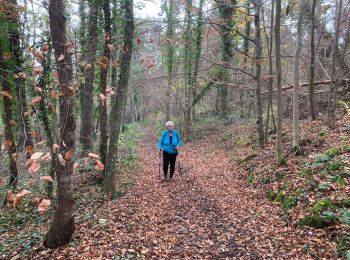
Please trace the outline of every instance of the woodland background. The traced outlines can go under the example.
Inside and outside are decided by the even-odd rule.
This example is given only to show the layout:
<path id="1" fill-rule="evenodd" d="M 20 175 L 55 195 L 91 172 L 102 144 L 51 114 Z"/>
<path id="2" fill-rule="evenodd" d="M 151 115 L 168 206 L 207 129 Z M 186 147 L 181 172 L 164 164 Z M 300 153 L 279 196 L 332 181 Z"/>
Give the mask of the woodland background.
<path id="1" fill-rule="evenodd" d="M 235 169 L 227 183 L 227 193 L 221 203 L 238 192 L 237 203 L 244 209 L 246 192 L 256 195 L 255 199 L 271 208 L 279 207 L 278 219 L 298 237 L 295 241 L 304 241 L 299 230 L 310 230 L 310 239 L 316 235 L 318 243 L 304 244 L 291 242 L 292 247 L 282 252 L 294 252 L 296 257 L 345 257 L 350 255 L 349 167 L 350 33 L 350 1 L 346 0 L 265 0 L 165 0 L 160 2 L 160 14 L 155 17 L 138 17 L 134 12 L 144 9 L 146 2 L 135 3 L 131 0 L 29 1 L 0 0 L 0 143 L 0 186 L 1 214 L 0 257 L 58 256 L 54 248 L 68 244 L 63 251 L 68 255 L 78 248 L 71 245 L 80 241 L 73 236 L 78 224 L 79 233 L 89 221 L 82 216 L 105 202 L 111 206 L 109 214 L 115 212 L 127 194 L 140 191 L 141 180 L 154 189 L 157 173 L 149 180 L 142 177 L 158 168 L 154 146 L 166 120 L 173 120 L 186 142 L 184 151 L 192 154 L 183 163 L 186 181 L 194 186 L 217 187 L 216 196 L 226 180 L 208 181 L 205 168 L 193 165 L 191 157 L 202 154 L 195 147 L 203 142 L 208 152 L 216 150 L 217 154 L 202 158 L 205 164 L 221 156 Z M 126 244 L 122 243 L 107 256 L 119 259 L 156 255 L 168 258 L 181 253 L 190 258 L 194 253 L 174 245 L 169 248 L 136 246 L 132 249 L 122 249 Z M 265 251 L 263 239 L 253 249 L 247 241 L 228 246 L 226 257 L 243 256 L 255 249 L 255 257 L 278 256 L 275 244 Z M 207 252 L 196 251 L 197 255 L 217 257 L 221 249 L 212 248 Z M 102 215 L 93 225 L 96 229 L 103 226 L 107 217 Z M 178 192 L 187 198 L 178 182 Z M 210 240 L 209 248 L 219 242 Z M 253 212 L 263 210 L 255 205 Z M 216 145 L 208 148 L 206 141 Z M 266 217 L 273 220 L 275 212 Z M 257 231 L 253 228 L 246 238 Z"/>

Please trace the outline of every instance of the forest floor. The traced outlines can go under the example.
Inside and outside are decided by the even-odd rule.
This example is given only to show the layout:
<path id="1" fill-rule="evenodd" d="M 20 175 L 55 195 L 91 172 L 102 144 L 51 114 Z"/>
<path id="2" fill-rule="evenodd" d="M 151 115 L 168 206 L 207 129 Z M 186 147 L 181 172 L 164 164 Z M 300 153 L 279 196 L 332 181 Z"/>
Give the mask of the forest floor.
<path id="1" fill-rule="evenodd" d="M 323 191 L 317 190 L 317 181 L 315 191 L 308 191 L 309 204 L 305 204 L 305 198 L 300 195 L 293 205 L 284 207 L 286 200 L 291 193 L 293 181 L 307 190 L 306 182 L 300 185 L 300 177 L 297 173 L 303 157 L 290 155 L 286 166 L 280 166 L 275 163 L 273 137 L 265 150 L 260 150 L 255 147 L 254 125 L 238 123 L 226 125 L 218 125 L 214 123 L 197 129 L 189 142 L 182 146 L 178 158 L 182 171 L 177 167 L 173 182 L 161 182 L 159 171 L 159 160 L 156 148 L 157 137 L 154 128 L 148 126 L 146 134 L 138 145 L 138 167 L 120 178 L 129 183 L 125 193 L 117 199 L 109 200 L 102 196 L 96 185 L 89 186 L 87 177 L 75 177 L 77 204 L 75 212 L 76 218 L 76 229 L 73 241 L 67 246 L 52 250 L 46 249 L 39 245 L 34 247 L 30 257 L 34 259 L 260 259 L 333 259 L 337 257 L 337 246 L 342 232 L 349 232 L 349 228 L 342 223 L 333 224 L 324 229 L 302 228 L 298 225 L 298 221 L 309 213 L 310 208 Z M 322 151 L 332 147 L 332 138 L 342 136 L 348 126 L 344 125 L 333 133 L 325 134 L 329 138 L 323 140 Z M 334 184 L 331 191 L 326 189 L 326 195 L 336 200 L 338 191 L 349 195 L 349 181 L 345 178 L 345 186 L 338 187 Z M 269 198 L 268 191 L 279 192 L 276 197 L 284 197 L 284 201 Z M 317 136 L 321 130 L 317 122 L 308 127 L 318 129 L 312 132 Z M 345 170 L 350 169 L 348 164 L 349 152 L 343 157 L 346 164 Z M 49 220 L 47 219 L 40 232 L 44 234 Z M 13 259 L 20 258 L 20 254 L 12 253 Z M 321 153 L 318 146 L 317 152 Z M 284 177 L 278 177 L 282 173 Z"/>
<path id="2" fill-rule="evenodd" d="M 118 200 L 94 202 L 93 206 L 83 211 L 90 216 L 76 226 L 75 241 L 69 246 L 54 250 L 38 250 L 33 258 L 40 259 L 54 257 L 58 259 L 82 259 L 221 259 L 260 259 L 264 258 L 279 259 L 336 258 L 337 244 L 334 238 L 334 230 L 342 229 L 339 225 L 330 229 L 299 228 L 289 209 L 277 206 L 266 197 L 267 186 L 251 185 L 251 181 L 247 181 L 247 168 L 242 163 L 254 149 L 249 141 L 241 141 L 254 136 L 248 127 L 237 126 L 229 126 L 204 130 L 204 132 L 198 132 L 194 139 L 183 146 L 178 157 L 182 170 L 180 175 L 178 167 L 173 182 L 160 182 L 158 152 L 155 147 L 156 137 L 152 128 L 148 128 L 148 132 L 139 146 L 138 152 L 140 161 L 135 186 Z M 306 211 L 299 208 L 298 215 L 306 215 Z"/>

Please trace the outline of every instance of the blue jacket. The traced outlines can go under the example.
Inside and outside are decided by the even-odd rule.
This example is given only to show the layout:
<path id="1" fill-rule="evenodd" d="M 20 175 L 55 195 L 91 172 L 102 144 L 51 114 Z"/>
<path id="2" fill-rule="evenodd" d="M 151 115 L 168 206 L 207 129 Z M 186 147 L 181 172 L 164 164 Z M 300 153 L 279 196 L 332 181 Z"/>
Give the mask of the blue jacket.
<path id="1" fill-rule="evenodd" d="M 177 146 L 181 146 L 182 143 L 180 135 L 176 130 L 173 130 L 172 141 L 171 145 L 170 142 L 170 137 L 169 132 L 170 131 L 166 130 L 162 132 L 158 146 L 158 149 L 160 149 L 169 153 L 170 154 L 176 154 L 177 152 L 178 151 L 174 148 Z"/>

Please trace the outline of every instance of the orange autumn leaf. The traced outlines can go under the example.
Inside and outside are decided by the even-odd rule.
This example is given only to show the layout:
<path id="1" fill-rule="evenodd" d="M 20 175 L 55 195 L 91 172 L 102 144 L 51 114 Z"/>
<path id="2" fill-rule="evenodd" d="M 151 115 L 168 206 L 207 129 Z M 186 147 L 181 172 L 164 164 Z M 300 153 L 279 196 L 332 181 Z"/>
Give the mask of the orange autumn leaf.
<path id="1" fill-rule="evenodd" d="M 33 146 L 27 146 L 25 149 L 27 154 L 32 154 L 33 152 Z"/>
<path id="2" fill-rule="evenodd" d="M 85 70 L 89 70 L 92 69 L 92 65 L 90 64 L 86 64 L 85 69 Z"/>
<path id="3" fill-rule="evenodd" d="M 58 154 L 59 163 L 63 166 L 65 166 L 66 162 L 61 154 Z"/>
<path id="4" fill-rule="evenodd" d="M 26 77 L 26 74 L 23 72 L 19 72 L 18 74 L 17 72 L 18 78 L 23 79 L 27 78 Z"/>
<path id="5" fill-rule="evenodd" d="M 4 60 L 7 61 L 13 58 L 11 57 L 13 56 L 11 52 L 5 52 L 3 55 Z"/>
<path id="6" fill-rule="evenodd" d="M 91 159 L 99 159 L 99 156 L 96 154 L 92 153 L 88 153 L 88 157 Z"/>
<path id="7" fill-rule="evenodd" d="M 104 64 L 108 65 L 109 63 L 109 58 L 105 56 L 103 56 L 101 60 Z"/>
<path id="8" fill-rule="evenodd" d="M 52 149 L 55 154 L 60 148 L 60 146 L 56 144 L 53 144 L 53 145 Z"/>
<path id="9" fill-rule="evenodd" d="M 5 140 L 1 147 L 1 150 L 7 149 L 8 147 L 12 145 L 12 141 L 10 140 Z"/>
<path id="10" fill-rule="evenodd" d="M 42 158 L 42 160 L 46 161 L 50 161 L 52 158 L 51 157 L 51 153 L 49 152 L 45 154 Z"/>
<path id="11" fill-rule="evenodd" d="M 71 159 L 74 155 L 75 151 L 74 149 L 71 149 L 67 151 L 64 155 L 64 159 L 67 161 Z"/>
<path id="12" fill-rule="evenodd" d="M 35 145 L 39 146 L 42 145 L 47 144 L 48 141 L 47 140 L 43 140 L 39 142 Z"/>
<path id="13" fill-rule="evenodd" d="M 75 162 L 73 165 L 73 175 L 77 173 L 76 172 L 79 167 L 79 163 Z"/>
<path id="14" fill-rule="evenodd" d="M 52 90 L 50 94 L 51 99 L 52 98 L 56 98 L 59 94 L 60 93 L 56 90 Z"/>
<path id="15" fill-rule="evenodd" d="M 32 106 L 36 106 L 37 105 L 41 102 L 42 98 L 41 96 L 36 96 L 31 102 L 31 104 Z"/>
<path id="16" fill-rule="evenodd" d="M 42 46 L 42 50 L 45 52 L 48 52 L 49 50 L 49 46 L 47 42 L 44 42 Z"/>
<path id="17" fill-rule="evenodd" d="M 100 171 L 103 171 L 104 169 L 104 165 L 100 160 L 96 160 L 95 170 L 96 169 Z"/>
<path id="18" fill-rule="evenodd" d="M 41 152 L 35 152 L 37 153 L 33 153 L 30 158 L 32 160 L 36 160 L 41 158 L 41 156 L 45 153 Z"/>
<path id="19" fill-rule="evenodd" d="M 56 112 L 55 106 L 51 103 L 50 104 L 49 102 L 48 107 L 49 112 L 53 113 Z"/>
<path id="20" fill-rule="evenodd" d="M 57 59 L 59 61 L 60 61 L 64 60 L 65 56 L 62 54 L 58 56 Z"/>
<path id="21" fill-rule="evenodd" d="M 41 176 L 40 178 L 42 181 L 53 182 L 53 180 L 51 176 Z"/>
<path id="22" fill-rule="evenodd" d="M 13 161 L 17 161 L 17 153 L 13 153 L 11 156 L 11 157 Z"/>
<path id="23" fill-rule="evenodd" d="M 34 67 L 32 71 L 33 75 L 35 76 L 39 75 L 43 73 L 43 69 L 40 67 Z"/>
<path id="24" fill-rule="evenodd" d="M 0 92 L 0 94 L 1 94 L 5 97 L 10 98 L 8 99 L 13 99 L 13 97 L 10 93 L 9 91 L 4 91 Z"/>
<path id="25" fill-rule="evenodd" d="M 112 67 L 115 68 L 119 66 L 120 62 L 120 60 L 119 59 L 115 59 L 112 64 Z"/>
<path id="26" fill-rule="evenodd" d="M 100 93 L 99 96 L 100 99 L 101 101 L 103 107 L 106 103 L 107 98 L 104 94 Z"/>
<path id="27" fill-rule="evenodd" d="M 36 162 L 38 161 L 33 161 L 30 166 L 28 170 L 29 172 L 29 173 L 33 174 L 37 173 L 40 169 L 40 164 Z"/>
<path id="28" fill-rule="evenodd" d="M 111 54 L 112 53 L 115 51 L 115 47 L 111 44 L 108 44 L 107 46 Z"/>
<path id="29" fill-rule="evenodd" d="M 107 69 L 108 67 L 105 63 L 98 61 L 97 60 L 96 65 L 102 69 Z"/>
<path id="30" fill-rule="evenodd" d="M 27 190 L 23 189 L 20 193 L 16 194 L 16 197 L 22 198 L 30 194 L 31 194 L 31 192 Z"/>
<path id="31" fill-rule="evenodd" d="M 13 202 L 15 198 L 15 194 L 13 192 L 9 191 L 8 190 L 6 200 L 9 202 Z"/>
<path id="32" fill-rule="evenodd" d="M 33 202 L 37 205 L 41 204 L 40 203 L 40 198 L 39 197 L 35 197 L 33 200 Z"/>
<path id="33" fill-rule="evenodd" d="M 51 204 L 51 200 L 47 199 L 43 199 L 38 206 L 38 211 L 42 213 L 42 212 L 46 212 Z"/>

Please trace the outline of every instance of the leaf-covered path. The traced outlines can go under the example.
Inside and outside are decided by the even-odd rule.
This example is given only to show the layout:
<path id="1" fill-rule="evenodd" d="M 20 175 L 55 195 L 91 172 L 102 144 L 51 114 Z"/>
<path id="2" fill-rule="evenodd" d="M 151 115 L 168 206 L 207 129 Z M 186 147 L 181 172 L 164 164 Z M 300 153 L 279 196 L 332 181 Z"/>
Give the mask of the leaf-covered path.
<path id="1" fill-rule="evenodd" d="M 213 146 L 218 140 L 196 140 L 183 146 L 178 158 L 183 168 L 182 178 L 177 168 L 174 180 L 169 183 L 160 181 L 158 173 L 158 153 L 155 147 L 155 136 L 149 133 L 148 140 L 142 141 L 138 152 L 142 168 L 138 174 L 136 185 L 124 196 L 118 200 L 102 201 L 86 212 L 86 222 L 78 223 L 74 241 L 70 246 L 52 251 L 42 251 L 35 256 L 41 258 L 45 256 L 78 259 L 84 258 L 97 259 L 211 259 L 259 259 L 269 257 L 289 259 L 304 257 L 302 243 L 309 239 L 310 232 L 286 226 L 287 221 L 279 208 L 270 204 L 265 198 L 265 194 L 254 189 L 246 184 L 246 178 L 242 176 L 242 170 L 237 163 L 229 158 L 227 151 L 223 148 Z M 317 243 L 317 235 L 313 233 L 313 239 L 310 243 Z"/>

